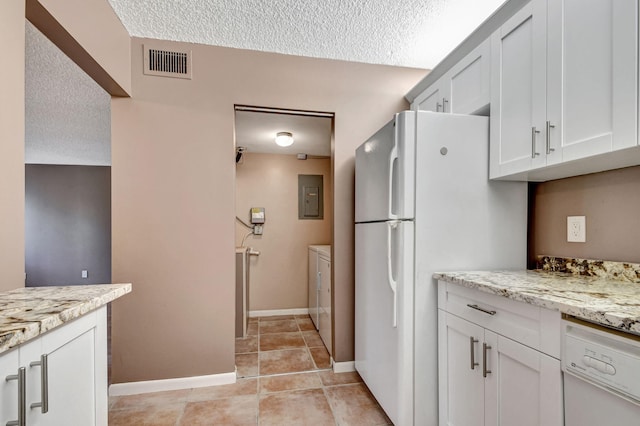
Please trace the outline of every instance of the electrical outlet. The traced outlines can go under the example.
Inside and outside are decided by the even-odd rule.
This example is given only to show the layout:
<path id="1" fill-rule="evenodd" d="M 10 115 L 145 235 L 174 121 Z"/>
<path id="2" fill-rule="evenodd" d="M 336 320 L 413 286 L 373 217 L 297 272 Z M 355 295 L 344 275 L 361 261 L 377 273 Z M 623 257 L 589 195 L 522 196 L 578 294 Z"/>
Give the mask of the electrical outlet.
<path id="1" fill-rule="evenodd" d="M 88 278 L 88 271 L 86 270 L 82 270 L 81 273 L 81 277 L 84 278 Z"/>
<path id="2" fill-rule="evenodd" d="M 254 235 L 262 235 L 263 233 L 263 226 L 255 223 L 253 231 Z"/>
<path id="3" fill-rule="evenodd" d="M 586 242 L 586 220 L 585 216 L 567 216 L 567 242 Z"/>

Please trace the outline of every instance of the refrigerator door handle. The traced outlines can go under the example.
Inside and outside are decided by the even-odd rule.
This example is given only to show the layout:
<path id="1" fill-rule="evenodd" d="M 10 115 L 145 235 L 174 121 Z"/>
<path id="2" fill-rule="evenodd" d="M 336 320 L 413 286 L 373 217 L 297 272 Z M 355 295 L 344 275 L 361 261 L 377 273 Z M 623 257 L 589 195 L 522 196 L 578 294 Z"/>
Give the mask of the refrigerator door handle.
<path id="1" fill-rule="evenodd" d="M 392 235 L 393 231 L 397 229 L 401 221 L 389 221 L 387 231 L 387 263 L 388 279 L 388 283 L 393 293 L 393 303 L 392 324 L 393 328 L 397 328 L 397 283 L 393 276 L 392 241 Z"/>
<path id="2" fill-rule="evenodd" d="M 394 142 L 394 145 L 390 153 L 389 162 L 389 174 L 388 178 L 389 182 L 388 201 L 388 213 L 389 219 L 396 219 L 399 217 L 393 211 L 394 182 L 394 171 L 398 157 L 397 142 Z"/>

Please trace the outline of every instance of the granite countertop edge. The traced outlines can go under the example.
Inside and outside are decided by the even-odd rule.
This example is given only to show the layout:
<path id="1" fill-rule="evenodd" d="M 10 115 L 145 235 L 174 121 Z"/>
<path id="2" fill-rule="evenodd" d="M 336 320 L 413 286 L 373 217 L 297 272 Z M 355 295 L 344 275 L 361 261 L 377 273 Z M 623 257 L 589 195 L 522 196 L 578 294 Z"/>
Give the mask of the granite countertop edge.
<path id="1" fill-rule="evenodd" d="M 438 272 L 433 275 L 434 279 L 456 284 L 461 286 L 552 310 L 607 326 L 634 333 L 640 334 L 640 284 L 597 277 L 578 276 L 568 273 L 537 270 L 526 270 L 512 271 L 496 270 L 488 271 Z"/>
<path id="2" fill-rule="evenodd" d="M 35 287 L 20 288 L 0 293 L 0 354 L 8 351 L 66 323 L 71 321 L 99 308 L 132 291 L 132 286 L 129 282 L 122 284 L 111 284 Z"/>

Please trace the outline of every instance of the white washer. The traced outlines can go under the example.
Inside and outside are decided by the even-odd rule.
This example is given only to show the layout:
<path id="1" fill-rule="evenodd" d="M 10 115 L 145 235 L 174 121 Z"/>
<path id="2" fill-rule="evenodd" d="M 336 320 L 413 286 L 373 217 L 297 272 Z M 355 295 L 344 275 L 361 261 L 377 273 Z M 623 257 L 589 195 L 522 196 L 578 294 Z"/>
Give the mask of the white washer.
<path id="1" fill-rule="evenodd" d="M 319 305 L 320 301 L 319 297 L 321 284 L 321 273 L 318 262 L 320 255 L 330 258 L 331 246 L 329 245 L 310 245 L 308 248 L 309 263 L 308 290 L 308 304 L 309 314 L 317 330 L 319 329 L 319 318 L 320 312 Z"/>

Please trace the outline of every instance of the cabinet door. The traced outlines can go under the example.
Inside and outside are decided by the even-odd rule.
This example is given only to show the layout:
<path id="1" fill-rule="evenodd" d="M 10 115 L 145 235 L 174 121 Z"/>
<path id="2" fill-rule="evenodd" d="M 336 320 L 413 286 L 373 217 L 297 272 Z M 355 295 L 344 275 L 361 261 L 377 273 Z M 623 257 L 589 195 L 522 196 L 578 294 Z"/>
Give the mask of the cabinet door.
<path id="1" fill-rule="evenodd" d="M 43 353 L 42 346 L 42 338 L 38 337 L 24 344 L 19 347 L 20 365 L 26 368 L 26 382 L 27 424 L 30 425 L 46 424 L 38 420 L 38 417 L 42 415 L 42 408 L 38 407 L 30 408 L 32 404 L 42 404 L 42 386 L 43 382 L 42 377 L 43 370 L 41 357 Z"/>
<path id="2" fill-rule="evenodd" d="M 548 6 L 548 119 L 554 127 L 550 129 L 551 148 L 556 150 L 546 164 L 564 162 L 637 145 L 636 127 L 637 117 L 637 21 L 638 17 L 637 0 L 592 0 L 586 8 L 583 0 L 552 0 Z"/>
<path id="3" fill-rule="evenodd" d="M 328 259 L 318 256 L 318 266 L 320 274 L 319 308 L 319 333 L 330 355 L 332 351 L 331 336 L 331 263 Z"/>
<path id="4" fill-rule="evenodd" d="M 484 424 L 484 382 L 482 374 L 481 350 L 484 334 L 483 328 L 439 309 L 438 336 L 439 404 L 439 425 L 444 426 L 471 426 Z"/>
<path id="5" fill-rule="evenodd" d="M 486 362 L 490 371 L 487 375 L 485 383 L 485 426 L 509 425 L 530 426 L 563 426 L 562 383 L 560 361 L 514 341 L 485 329 L 485 341 L 488 346 L 486 350 Z"/>
<path id="6" fill-rule="evenodd" d="M 19 353 L 18 349 L 14 349 L 0 355 L 0 425 L 4 425 L 10 421 L 14 421 L 18 419 L 18 380 L 13 380 L 7 381 L 6 376 L 18 375 L 19 363 Z"/>
<path id="7" fill-rule="evenodd" d="M 41 424 L 54 425 L 65 425 L 70 423 L 86 425 L 96 425 L 95 412 L 94 385 L 94 329 L 90 329 L 84 333 L 65 343 L 60 346 L 48 348 L 49 376 L 49 412 L 43 415 L 45 422 Z"/>
<path id="8" fill-rule="evenodd" d="M 62 426 L 72 424 L 92 426 L 93 425 L 101 426 L 106 424 L 106 417 L 104 411 L 99 417 L 97 413 L 101 411 L 97 400 L 96 389 L 106 388 L 106 370 L 102 378 L 102 367 L 96 366 L 96 358 L 106 364 L 106 358 L 97 353 L 103 345 L 99 341 L 103 340 L 103 336 L 96 330 L 96 314 L 92 313 L 80 318 L 42 336 L 42 351 L 48 355 L 48 399 L 49 411 L 44 414 L 32 409 L 29 425 Z"/>
<path id="9" fill-rule="evenodd" d="M 490 100 L 490 89 L 491 79 L 490 75 L 491 63 L 491 59 L 490 55 L 491 49 L 490 39 L 487 39 L 453 67 L 448 73 L 448 80 L 450 87 L 450 95 L 448 101 L 445 98 L 444 107 L 445 112 L 461 114 L 470 114 L 477 113 L 489 104 Z"/>
<path id="10" fill-rule="evenodd" d="M 492 78 L 491 83 L 490 176 L 494 178 L 525 171 L 545 165 L 545 158 L 542 154 L 544 130 L 546 119 L 546 0 L 533 0 L 504 24 L 491 36 Z"/>
<path id="11" fill-rule="evenodd" d="M 433 84 L 414 100 L 414 110 L 430 111 L 435 112 L 444 112 L 444 101 L 448 98 L 449 94 L 446 90 L 446 80 L 449 77 L 445 75 Z"/>

